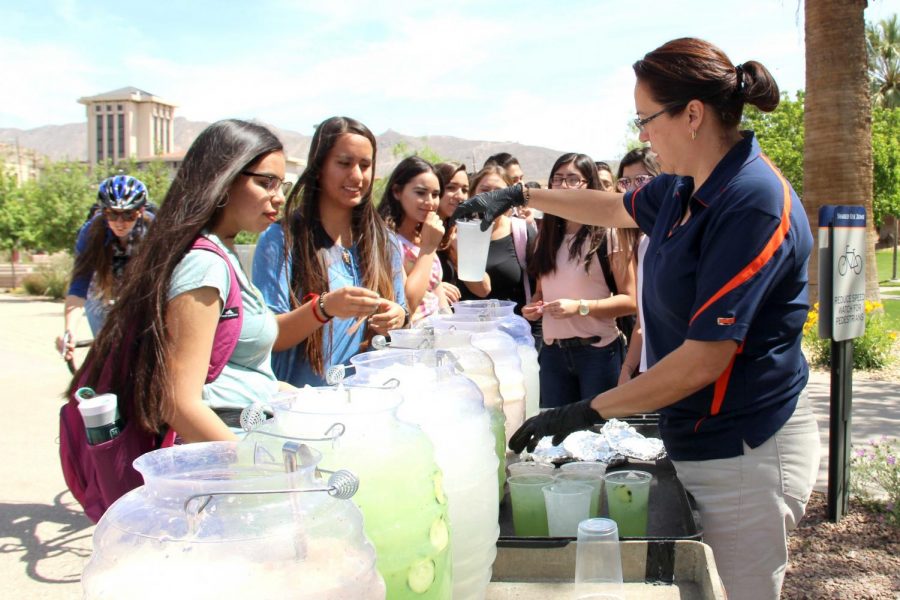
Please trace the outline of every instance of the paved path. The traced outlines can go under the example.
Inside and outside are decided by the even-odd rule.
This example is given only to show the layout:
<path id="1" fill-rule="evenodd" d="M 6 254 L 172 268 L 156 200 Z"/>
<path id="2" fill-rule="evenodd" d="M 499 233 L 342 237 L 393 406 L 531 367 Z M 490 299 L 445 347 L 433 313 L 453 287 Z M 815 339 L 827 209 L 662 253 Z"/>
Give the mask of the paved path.
<path id="1" fill-rule="evenodd" d="M 2 406 L 4 426 L 0 446 L 4 460 L 0 461 L 0 598 L 55 599 L 81 598 L 79 576 L 89 556 L 93 527 L 66 491 L 58 463 L 58 412 L 61 402 L 59 395 L 70 379 L 65 365 L 53 349 L 53 340 L 62 326 L 62 303 L 0 294 L 0 387 L 6 399 Z M 883 434 L 896 435 L 900 432 L 900 385 L 857 378 L 854 384 L 854 442 L 864 443 Z M 809 386 L 811 400 L 819 418 L 823 449 L 827 454 L 829 381 L 827 373 L 815 373 Z M 825 490 L 827 458 L 823 458 L 818 487 Z"/>

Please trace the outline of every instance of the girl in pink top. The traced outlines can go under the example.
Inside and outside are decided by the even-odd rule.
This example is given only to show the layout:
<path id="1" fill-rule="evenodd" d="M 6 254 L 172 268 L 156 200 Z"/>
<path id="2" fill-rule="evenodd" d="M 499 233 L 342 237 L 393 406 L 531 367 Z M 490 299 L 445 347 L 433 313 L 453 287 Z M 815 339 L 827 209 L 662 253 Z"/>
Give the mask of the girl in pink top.
<path id="1" fill-rule="evenodd" d="M 635 275 L 632 254 L 634 232 L 584 225 L 546 214 L 530 268 L 538 279 L 538 289 L 533 302 L 523 308 L 522 315 L 529 320 L 542 320 L 544 344 L 539 355 L 542 408 L 556 407 L 591 397 L 616 386 L 624 355 L 624 343 L 615 323 L 616 317 L 636 313 Z M 602 189 L 595 164 L 591 158 L 583 154 L 568 153 L 560 157 L 553 166 L 548 188 Z M 618 293 L 612 296 L 598 254 L 606 255 Z"/>

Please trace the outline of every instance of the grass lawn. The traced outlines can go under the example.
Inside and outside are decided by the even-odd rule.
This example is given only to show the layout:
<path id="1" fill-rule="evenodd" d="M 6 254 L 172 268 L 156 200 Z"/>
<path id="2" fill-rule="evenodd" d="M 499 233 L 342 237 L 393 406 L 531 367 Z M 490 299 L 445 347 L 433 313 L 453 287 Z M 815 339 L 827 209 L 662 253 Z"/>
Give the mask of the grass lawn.
<path id="1" fill-rule="evenodd" d="M 890 282 L 893 269 L 893 249 L 889 248 L 876 251 L 876 257 L 878 281 L 885 287 L 900 286 L 900 282 Z M 900 277 L 900 256 L 898 256 L 898 277 Z"/>
<path id="2" fill-rule="evenodd" d="M 877 271 L 879 282 L 882 287 L 895 287 L 900 288 L 900 282 L 891 282 L 893 254 L 893 249 L 883 249 L 876 252 Z M 883 302 L 885 311 L 885 320 L 887 325 L 891 330 L 900 332 L 900 299 L 887 299 L 883 298 Z M 900 271 L 900 265 L 898 265 L 898 271 Z"/>

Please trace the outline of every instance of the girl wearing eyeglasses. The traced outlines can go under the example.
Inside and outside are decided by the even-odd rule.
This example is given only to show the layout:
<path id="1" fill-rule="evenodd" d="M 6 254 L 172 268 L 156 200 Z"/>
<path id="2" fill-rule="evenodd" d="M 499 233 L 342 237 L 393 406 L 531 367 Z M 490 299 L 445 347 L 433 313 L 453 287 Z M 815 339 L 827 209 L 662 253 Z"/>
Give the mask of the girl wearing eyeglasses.
<path id="1" fill-rule="evenodd" d="M 541 438 L 552 434 L 557 442 L 573 431 L 594 426 L 609 418 L 647 412 L 660 412 L 659 431 L 680 480 L 698 503 L 705 543 L 710 544 L 729 599 L 778 599 L 787 562 L 787 534 L 801 519 L 818 472 L 820 445 L 817 425 L 805 390 L 809 369 L 801 350 L 802 331 L 808 312 L 807 267 L 814 241 L 803 206 L 787 179 L 761 150 L 753 132 L 739 130 L 743 108 L 748 104 L 768 112 L 778 107 L 779 89 L 769 71 L 756 60 L 735 65 L 720 49 L 702 39 L 675 39 L 645 55 L 633 65 L 636 81 L 634 96 L 640 140 L 651 145 L 663 173 L 635 190 L 622 194 L 583 190 L 499 190 L 467 201 L 457 209 L 456 217 L 485 212 L 487 220 L 525 202 L 550 214 L 585 223 L 640 228 L 650 239 L 644 262 L 645 288 L 642 295 L 648 370 L 640 376 L 595 397 L 532 417 L 510 439 L 509 446 L 516 451 L 534 447 Z"/>
<path id="2" fill-rule="evenodd" d="M 545 215 L 529 270 L 537 279 L 537 291 L 531 303 L 522 308 L 524 318 L 542 323 L 543 341 L 539 358 L 540 364 L 541 408 L 549 408 L 563 406 L 600 393 L 615 386 L 624 356 L 624 344 L 616 325 L 615 317 L 635 313 L 634 267 L 632 262 L 630 237 L 604 227 L 585 225 L 552 215 Z M 569 153 L 558 158 L 551 171 L 549 189 L 577 190 L 581 189 L 602 190 L 603 186 L 593 159 L 583 154 Z M 607 282 L 610 276 L 615 280 L 617 293 L 613 295 Z"/>
<path id="3" fill-rule="evenodd" d="M 76 241 L 73 275 L 64 304 L 64 334 L 57 338 L 57 348 L 67 360 L 71 360 L 75 345 L 74 332 L 82 314 L 86 314 L 93 336 L 97 335 L 102 326 L 109 308 L 118 293 L 125 267 L 148 230 L 152 217 L 144 211 L 148 200 L 147 189 L 143 182 L 131 176 L 120 175 L 104 179 L 99 185 L 97 205 L 99 209 L 79 230 Z"/>
<path id="4" fill-rule="evenodd" d="M 646 349 L 643 343 L 643 333 L 642 304 L 641 297 L 643 285 L 643 262 L 650 239 L 644 234 L 640 234 L 636 252 L 636 280 L 637 318 L 631 337 L 628 342 L 627 351 L 618 382 L 622 384 L 629 380 L 636 374 L 647 370 Z M 631 149 L 622 159 L 619 164 L 615 189 L 622 193 L 635 190 L 659 174 L 659 167 L 649 147 Z"/>
<path id="5" fill-rule="evenodd" d="M 254 256 L 253 279 L 272 311 L 281 315 L 310 304 L 316 321 L 294 330 L 291 338 L 277 345 L 272 357 L 272 365 L 278 379 L 296 386 L 326 384 L 325 375 L 330 367 L 348 363 L 351 357 L 365 349 L 371 336 L 404 327 L 409 321 L 404 290 L 404 274 L 399 245 L 377 212 L 372 196 L 377 141 L 368 127 L 356 120 L 345 117 L 331 117 L 317 127 L 312 139 L 306 167 L 285 205 L 283 220 L 270 226 L 259 238 Z"/>
<path id="6" fill-rule="evenodd" d="M 222 120 L 204 128 L 188 150 L 149 231 L 128 269 L 128 276 L 73 385 L 86 374 L 85 384 L 94 387 L 102 380 L 97 365 L 120 353 L 121 344 L 139 331 L 135 362 L 114 371 L 110 389 L 119 393 L 128 425 L 154 433 L 174 429 L 184 442 L 234 440 L 241 409 L 255 403 L 266 403 L 279 387 L 271 366 L 271 350 L 290 343 L 298 331 L 319 326 L 310 303 L 286 315 L 273 315 L 241 267 L 235 251 L 235 238 L 241 231 L 259 233 L 276 220 L 284 201 L 286 161 L 281 141 L 266 127 L 238 120 Z M 209 369 L 218 350 L 213 345 L 228 346 L 216 334 L 220 326 L 240 316 L 240 326 L 234 345 L 220 373 L 210 380 Z M 239 304 L 225 304 L 233 297 L 232 274 L 239 287 Z M 196 243 L 207 244 L 213 251 L 194 247 Z"/>

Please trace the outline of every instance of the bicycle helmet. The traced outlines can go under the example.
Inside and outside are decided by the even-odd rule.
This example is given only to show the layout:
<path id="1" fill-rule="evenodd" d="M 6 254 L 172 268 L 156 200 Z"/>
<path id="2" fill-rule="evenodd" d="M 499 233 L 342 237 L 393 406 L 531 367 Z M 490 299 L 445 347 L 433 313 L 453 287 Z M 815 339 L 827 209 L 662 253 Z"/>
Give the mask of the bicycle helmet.
<path id="1" fill-rule="evenodd" d="M 118 210 L 138 210 L 148 202 L 148 195 L 146 187 L 143 182 L 131 176 L 125 175 L 117 175 L 103 180 L 98 186 L 98 202 L 102 207 Z"/>

